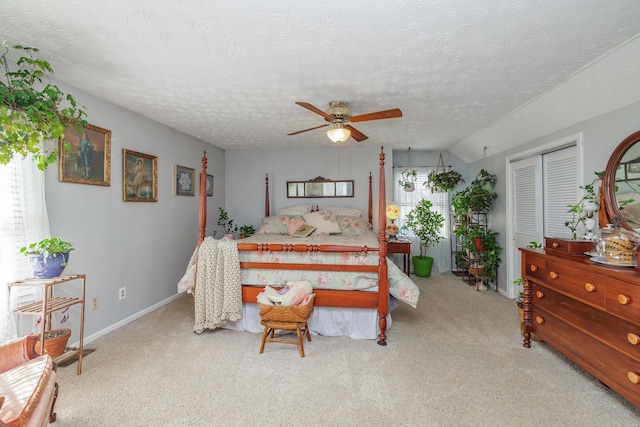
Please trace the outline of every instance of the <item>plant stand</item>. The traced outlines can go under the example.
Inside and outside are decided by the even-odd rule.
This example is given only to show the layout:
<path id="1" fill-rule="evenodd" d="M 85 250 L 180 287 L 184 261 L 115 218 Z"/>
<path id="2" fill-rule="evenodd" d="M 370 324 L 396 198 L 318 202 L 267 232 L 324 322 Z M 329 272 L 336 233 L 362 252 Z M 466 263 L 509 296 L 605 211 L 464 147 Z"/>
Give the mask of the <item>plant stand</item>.
<path id="1" fill-rule="evenodd" d="M 81 375 L 83 348 L 84 322 L 85 294 L 86 274 L 79 274 L 77 275 L 67 275 L 45 279 L 41 279 L 29 278 L 7 284 L 10 294 L 12 287 L 21 286 L 38 286 L 42 288 L 43 292 L 43 300 L 18 307 L 13 310 L 15 314 L 22 314 L 41 315 L 42 321 L 40 336 L 40 343 L 45 343 L 45 333 L 51 331 L 52 318 L 52 313 L 77 304 L 81 305 L 80 316 L 80 320 L 79 347 L 65 347 L 62 354 L 54 358 L 54 361 L 58 363 L 72 357 L 77 356 L 78 362 L 77 374 Z M 75 280 L 81 280 L 81 295 L 77 297 L 62 297 L 54 296 L 54 287 L 61 284 Z M 35 349 L 41 348 L 39 343 Z"/>

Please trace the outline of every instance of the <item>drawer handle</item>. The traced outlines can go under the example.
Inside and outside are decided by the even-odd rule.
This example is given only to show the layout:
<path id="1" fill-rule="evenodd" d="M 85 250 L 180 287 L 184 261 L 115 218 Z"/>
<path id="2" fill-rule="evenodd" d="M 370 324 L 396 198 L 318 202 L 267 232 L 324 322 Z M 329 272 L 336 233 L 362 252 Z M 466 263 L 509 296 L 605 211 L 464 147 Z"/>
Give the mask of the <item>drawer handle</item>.
<path id="1" fill-rule="evenodd" d="M 544 318 L 540 316 L 536 316 L 536 322 L 539 324 L 543 324 L 545 323 L 545 319 Z"/>
<path id="2" fill-rule="evenodd" d="M 586 283 L 585 286 L 585 290 L 588 292 L 595 292 L 596 290 L 596 286 L 590 283 Z"/>
<path id="3" fill-rule="evenodd" d="M 536 272 L 538 269 L 538 267 L 537 266 L 532 264 L 531 266 L 530 264 L 530 269 L 532 272 Z"/>
<path id="4" fill-rule="evenodd" d="M 539 298 L 544 298 L 544 296 L 545 296 L 543 291 L 537 290 L 535 293 L 536 297 Z"/>
<path id="5" fill-rule="evenodd" d="M 627 335 L 627 339 L 630 344 L 634 345 L 638 345 L 640 342 L 640 337 L 638 334 L 629 332 Z"/>
<path id="6" fill-rule="evenodd" d="M 628 378 L 631 383 L 635 384 L 639 384 L 640 382 L 640 374 L 637 373 L 632 371 L 629 371 L 627 375 Z"/>
<path id="7" fill-rule="evenodd" d="M 622 305 L 627 305 L 631 302 L 631 298 L 628 296 L 621 294 L 619 294 L 617 298 L 618 302 Z"/>
<path id="8" fill-rule="evenodd" d="M 560 244 L 556 242 L 554 242 L 553 244 L 552 242 L 552 247 L 555 248 L 561 247 L 560 246 Z"/>
<path id="9" fill-rule="evenodd" d="M 558 273 L 551 271 L 549 274 L 550 278 L 553 279 L 557 279 L 558 277 Z"/>

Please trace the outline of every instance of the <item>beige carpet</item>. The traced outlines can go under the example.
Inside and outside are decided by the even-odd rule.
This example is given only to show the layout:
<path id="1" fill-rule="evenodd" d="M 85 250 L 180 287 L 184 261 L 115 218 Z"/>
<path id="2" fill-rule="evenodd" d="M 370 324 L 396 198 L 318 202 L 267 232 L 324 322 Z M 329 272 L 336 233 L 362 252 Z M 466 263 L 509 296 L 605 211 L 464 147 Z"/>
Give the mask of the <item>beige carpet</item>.
<path id="1" fill-rule="evenodd" d="M 391 426 L 640 426 L 640 411 L 544 344 L 534 343 L 531 349 L 523 349 L 515 303 L 491 291 L 478 292 L 453 275 L 447 275 L 415 280 L 421 288 L 421 300 L 416 310 L 404 304 L 395 310 L 386 348 L 369 341 L 317 336 L 305 346 L 306 357 L 301 359 L 296 346 L 268 343 L 264 354 L 259 355 L 260 334 L 219 330 L 198 335 L 191 332 L 194 320 L 192 300 L 188 295 L 89 344 L 97 350 L 83 361 L 83 374 L 77 377 L 75 364 L 59 369 L 60 396 L 57 405 L 58 418 L 53 427 L 84 426 Z"/>

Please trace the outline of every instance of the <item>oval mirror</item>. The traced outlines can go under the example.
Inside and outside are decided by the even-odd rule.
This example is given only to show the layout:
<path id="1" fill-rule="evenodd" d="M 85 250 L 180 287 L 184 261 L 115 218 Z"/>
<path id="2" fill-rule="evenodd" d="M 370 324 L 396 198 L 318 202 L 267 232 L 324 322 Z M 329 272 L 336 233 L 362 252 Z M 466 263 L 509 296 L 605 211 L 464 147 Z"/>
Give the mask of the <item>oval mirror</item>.
<path id="1" fill-rule="evenodd" d="M 640 231 L 640 131 L 637 131 L 626 138 L 620 143 L 609 159 L 603 180 L 606 212 L 610 222 L 616 217 L 621 226 L 630 230 Z"/>

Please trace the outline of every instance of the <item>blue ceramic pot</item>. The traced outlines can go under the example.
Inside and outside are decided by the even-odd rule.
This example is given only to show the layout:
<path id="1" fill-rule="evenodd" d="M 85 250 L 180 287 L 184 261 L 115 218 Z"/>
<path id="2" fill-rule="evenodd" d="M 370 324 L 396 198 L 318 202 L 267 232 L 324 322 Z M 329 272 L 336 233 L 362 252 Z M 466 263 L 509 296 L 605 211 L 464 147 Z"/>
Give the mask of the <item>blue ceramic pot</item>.
<path id="1" fill-rule="evenodd" d="M 28 256 L 29 262 L 34 272 L 34 277 L 39 278 L 51 278 L 60 276 L 64 270 L 69 258 L 69 252 L 56 255 L 50 255 L 45 258 L 42 254 L 29 254 Z"/>

